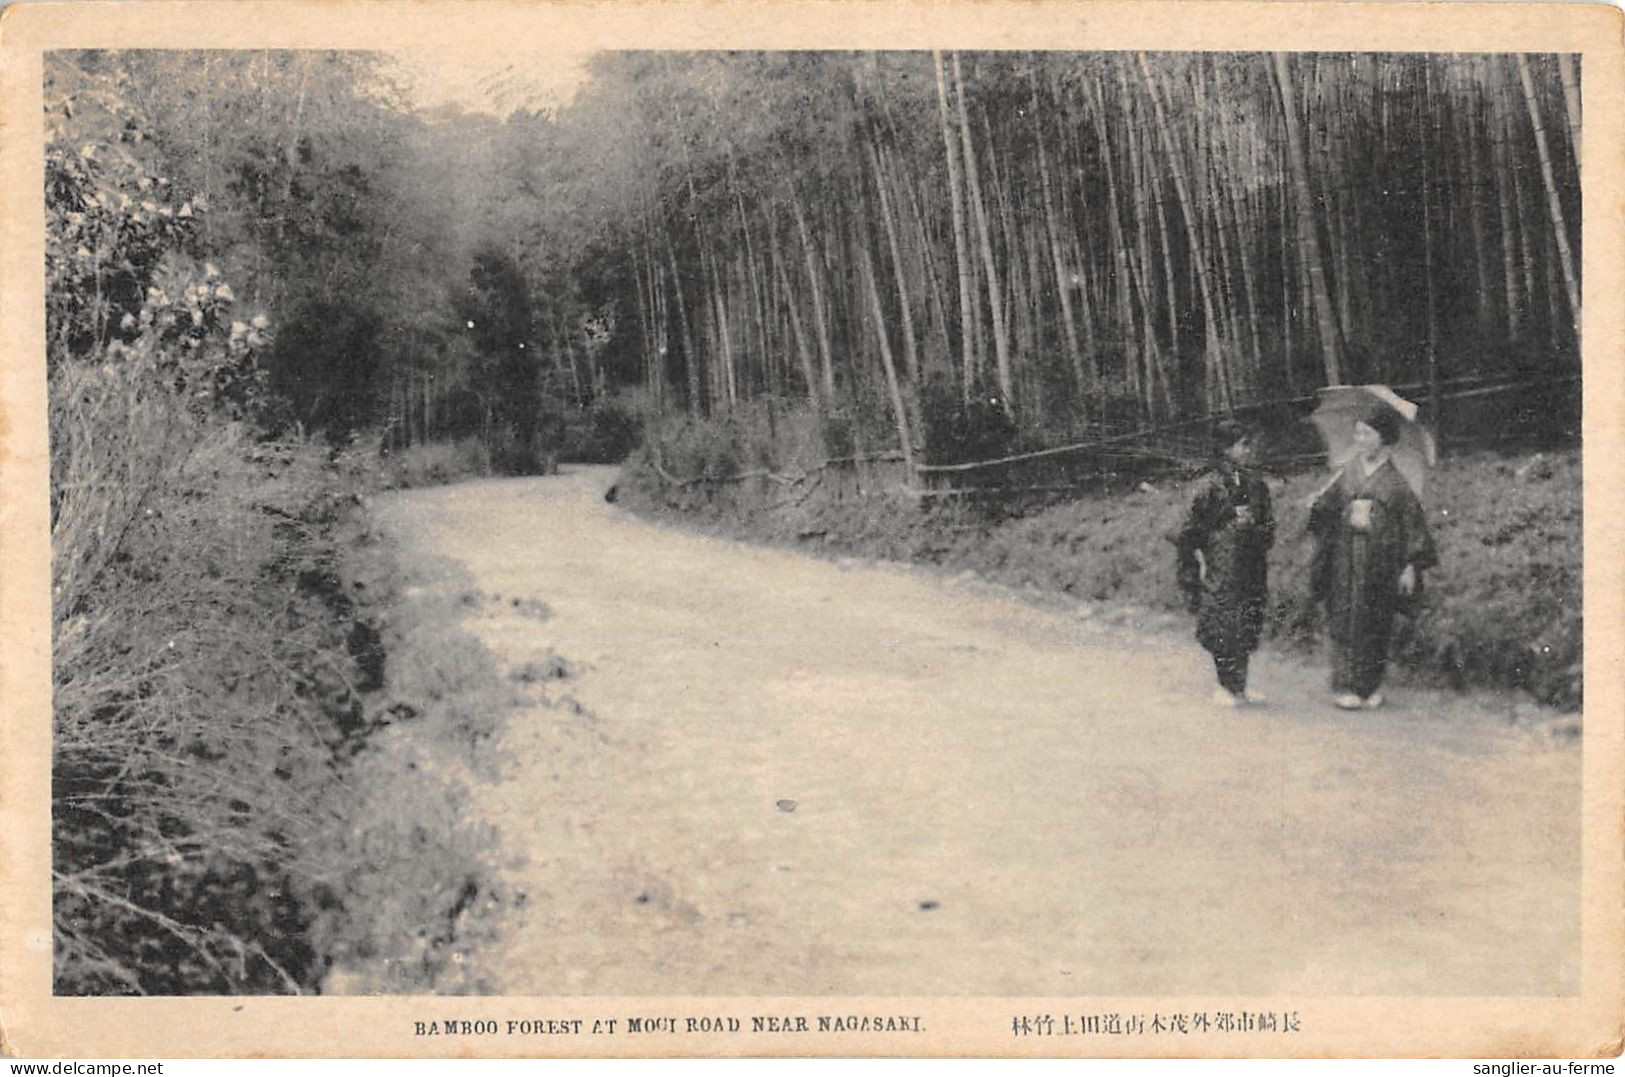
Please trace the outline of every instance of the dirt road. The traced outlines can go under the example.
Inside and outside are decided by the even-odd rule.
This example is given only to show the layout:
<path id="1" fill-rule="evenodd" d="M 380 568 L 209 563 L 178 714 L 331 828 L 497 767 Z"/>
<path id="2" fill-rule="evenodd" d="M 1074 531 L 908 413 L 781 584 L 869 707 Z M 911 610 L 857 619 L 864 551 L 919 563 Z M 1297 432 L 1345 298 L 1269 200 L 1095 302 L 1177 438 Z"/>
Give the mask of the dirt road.
<path id="1" fill-rule="evenodd" d="M 498 951 L 470 955 L 508 995 L 1564 994 L 1578 989 L 1579 748 L 1514 726 L 1469 699 L 1399 690 L 1391 710 L 1348 716 L 1328 705 L 1321 670 L 1263 655 L 1253 681 L 1273 702 L 1235 712 L 1211 707 L 1206 659 L 1186 636 L 1131 636 L 1087 616 L 1038 608 L 993 588 L 897 566 L 842 565 L 651 526 L 603 502 L 611 470 L 577 469 L 562 477 L 477 483 L 392 496 L 379 514 L 409 550 L 455 559 L 491 598 L 465 622 L 512 671 L 557 653 L 577 668 L 547 690 L 581 705 L 530 709 L 509 725 L 506 779 L 479 792 L 471 809 L 502 829 L 513 889 L 526 894 Z M 513 609 L 513 597 L 550 605 L 545 621 Z"/>

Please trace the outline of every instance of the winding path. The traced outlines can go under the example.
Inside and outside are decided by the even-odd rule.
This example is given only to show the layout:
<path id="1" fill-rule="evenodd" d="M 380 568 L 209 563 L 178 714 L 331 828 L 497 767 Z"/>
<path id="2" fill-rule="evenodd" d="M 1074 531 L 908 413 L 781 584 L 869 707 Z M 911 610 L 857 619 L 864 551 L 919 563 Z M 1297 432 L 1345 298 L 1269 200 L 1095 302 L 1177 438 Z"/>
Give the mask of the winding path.
<path id="1" fill-rule="evenodd" d="M 409 550 L 458 561 L 491 600 L 465 621 L 512 672 L 557 653 L 575 665 L 575 675 L 543 687 L 557 704 L 519 714 L 505 733 L 506 778 L 477 792 L 471 809 L 502 830 L 512 887 L 525 895 L 498 951 L 471 955 L 508 995 L 1552 995 L 1579 987 L 1579 751 L 1575 744 L 1510 725 L 1479 701 L 1401 690 L 1386 711 L 1348 716 L 1326 704 L 1321 671 L 1265 654 L 1253 679 L 1276 702 L 1231 713 L 1211 708 L 1205 658 L 1185 636 L 1139 636 L 1022 602 L 1005 591 L 898 566 L 841 564 L 652 526 L 602 501 L 612 470 L 578 468 L 560 477 L 475 483 L 391 496 L 378 514 Z M 542 620 L 514 609 L 513 597 L 545 601 L 553 615 Z"/>

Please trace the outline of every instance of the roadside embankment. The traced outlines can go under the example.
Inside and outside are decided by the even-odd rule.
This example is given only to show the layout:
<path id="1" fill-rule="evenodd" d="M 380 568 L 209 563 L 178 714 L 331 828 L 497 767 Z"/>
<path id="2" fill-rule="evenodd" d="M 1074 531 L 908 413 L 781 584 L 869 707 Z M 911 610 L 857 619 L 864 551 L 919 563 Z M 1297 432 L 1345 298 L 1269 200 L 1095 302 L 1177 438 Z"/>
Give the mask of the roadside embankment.
<path id="1" fill-rule="evenodd" d="M 1167 619 L 1183 609 L 1174 580 L 1171 542 L 1191 496 L 1193 479 L 1159 482 L 1111 497 L 1087 496 L 1019 518 L 999 519 L 947 497 L 928 507 L 900 494 L 836 499 L 816 490 L 763 482 L 672 485 L 642 452 L 627 462 L 616 491 L 619 502 L 643 514 L 672 519 L 735 536 L 837 555 L 885 558 L 971 572 L 992 581 Z M 1428 575 L 1420 613 L 1400 626 L 1394 653 L 1396 665 L 1428 683 L 1521 690 L 1541 703 L 1576 711 L 1582 703 L 1581 466 L 1579 450 L 1514 455 L 1479 453 L 1448 457 L 1434 470 L 1428 492 L 1428 517 L 1440 550 L 1440 567 Z M 1321 629 L 1307 596 L 1307 506 L 1325 475 L 1319 471 L 1271 478 L 1279 535 L 1272 557 L 1272 595 L 1267 632 L 1280 646 L 1306 651 L 1317 648 Z"/>
<path id="2" fill-rule="evenodd" d="M 54 442 L 53 827 L 55 990 L 65 995 L 307 993 L 333 989 L 398 992 L 477 990 L 455 961 L 460 944 L 482 931 L 496 894 L 486 868 L 487 836 L 463 821 L 460 801 L 489 762 L 481 752 L 509 704 L 482 647 L 458 628 L 453 599 L 420 586 L 434 566 L 402 564 L 368 518 L 371 459 L 308 441 L 263 441 L 232 424 L 188 434 L 177 401 L 128 389 L 135 375 L 93 371 L 63 383 L 53 398 L 60 433 Z M 136 400 L 96 426 L 64 421 L 126 394 Z"/>

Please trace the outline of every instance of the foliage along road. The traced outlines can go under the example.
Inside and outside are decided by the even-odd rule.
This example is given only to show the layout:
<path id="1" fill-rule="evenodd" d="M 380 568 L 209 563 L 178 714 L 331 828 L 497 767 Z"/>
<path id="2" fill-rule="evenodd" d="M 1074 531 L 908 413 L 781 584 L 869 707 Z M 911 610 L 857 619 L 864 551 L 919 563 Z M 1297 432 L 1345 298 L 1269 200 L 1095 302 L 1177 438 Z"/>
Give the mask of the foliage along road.
<path id="1" fill-rule="evenodd" d="M 524 895 L 496 949 L 469 957 L 507 995 L 1556 994 L 1579 988 L 1579 751 L 1576 742 L 1509 725 L 1481 700 L 1399 689 L 1391 709 L 1345 716 L 1327 704 L 1322 671 L 1264 654 L 1253 679 L 1273 702 L 1234 712 L 1211 707 L 1206 658 L 1187 637 L 1141 636 L 1021 601 L 1007 592 L 898 566 L 839 564 L 650 525 L 602 501 L 612 470 L 573 469 L 561 477 L 481 482 L 396 495 L 380 518 L 413 553 L 455 559 L 491 599 L 464 622 L 519 679 L 563 655 L 574 671 L 539 688 L 551 701 L 515 716 L 504 735 L 505 777 L 476 791 L 470 810 L 501 830 L 508 886 Z M 553 613 L 542 621 L 515 608 L 514 598 L 545 601 Z"/>

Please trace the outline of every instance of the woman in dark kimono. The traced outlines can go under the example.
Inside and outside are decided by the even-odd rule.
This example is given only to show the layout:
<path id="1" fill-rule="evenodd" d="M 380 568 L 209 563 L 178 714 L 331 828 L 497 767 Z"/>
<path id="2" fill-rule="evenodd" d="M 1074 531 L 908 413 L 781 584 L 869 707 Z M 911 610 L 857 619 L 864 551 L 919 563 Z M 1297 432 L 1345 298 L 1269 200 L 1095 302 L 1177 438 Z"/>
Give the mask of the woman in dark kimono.
<path id="1" fill-rule="evenodd" d="M 1251 466 L 1255 452 L 1256 432 L 1233 422 L 1224 422 L 1215 430 L 1215 467 L 1203 478 L 1177 539 L 1177 581 L 1186 595 L 1188 608 L 1197 616 L 1197 640 L 1212 655 L 1219 683 L 1213 701 L 1225 706 L 1262 701 L 1262 696 L 1246 691 L 1249 660 L 1260 639 L 1267 589 L 1267 555 L 1274 538 L 1275 527 L 1268 487 Z"/>
<path id="2" fill-rule="evenodd" d="M 1389 408 L 1379 405 L 1354 426 L 1354 456 L 1332 483 L 1315 499 L 1308 524 L 1316 543 L 1312 582 L 1315 600 L 1325 603 L 1333 649 L 1332 688 L 1338 708 L 1376 708 L 1384 701 L 1379 689 L 1384 673 L 1393 618 L 1402 604 L 1420 591 L 1422 571 L 1437 562 L 1423 507 L 1412 488 L 1389 457 L 1389 448 L 1399 439 L 1401 419 Z"/>

